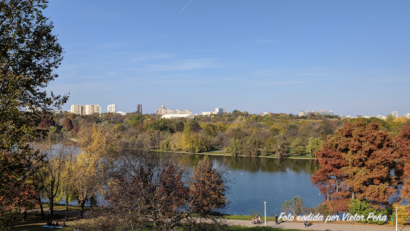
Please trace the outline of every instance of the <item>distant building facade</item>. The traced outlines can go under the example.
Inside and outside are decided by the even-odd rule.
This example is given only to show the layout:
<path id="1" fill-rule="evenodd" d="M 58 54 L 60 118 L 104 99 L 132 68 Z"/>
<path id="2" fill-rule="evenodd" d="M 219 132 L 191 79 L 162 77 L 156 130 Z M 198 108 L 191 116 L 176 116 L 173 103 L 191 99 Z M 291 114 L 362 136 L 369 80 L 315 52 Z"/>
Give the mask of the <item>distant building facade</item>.
<path id="1" fill-rule="evenodd" d="M 305 116 L 307 114 L 302 110 L 303 111 L 299 112 L 298 116 L 301 117 Z"/>
<path id="2" fill-rule="evenodd" d="M 410 119 L 410 113 L 408 113 L 404 116 L 409 119 Z"/>
<path id="3" fill-rule="evenodd" d="M 33 108 L 28 106 L 26 108 L 27 113 L 28 112 L 33 112 L 34 110 L 37 111 L 42 111 L 42 108 L 40 107 L 35 107 L 33 111 Z"/>
<path id="4" fill-rule="evenodd" d="M 161 116 L 161 119 L 165 118 L 168 119 L 177 118 L 181 118 L 194 119 L 195 117 L 195 115 L 191 114 L 165 114 Z"/>
<path id="5" fill-rule="evenodd" d="M 142 113 L 142 104 L 138 104 L 137 107 L 137 113 L 143 114 Z"/>
<path id="6" fill-rule="evenodd" d="M 78 115 L 84 115 L 85 113 L 85 107 L 82 105 L 71 105 L 71 108 L 70 113 L 72 113 Z"/>
<path id="7" fill-rule="evenodd" d="M 115 104 L 111 104 L 107 106 L 107 113 L 116 113 L 116 105 Z"/>
<path id="8" fill-rule="evenodd" d="M 209 116 L 213 114 L 222 114 L 226 113 L 226 109 L 224 108 L 215 108 L 215 111 L 214 112 L 208 111 L 210 112 L 202 112 L 202 115 L 205 116 Z"/>
<path id="9" fill-rule="evenodd" d="M 306 115 L 307 114 L 311 113 L 314 114 L 318 113 L 323 116 L 324 115 L 332 115 L 333 117 L 334 113 L 334 112 L 330 110 L 313 110 L 311 111 L 307 111 Z"/>
<path id="10" fill-rule="evenodd" d="M 192 115 L 192 111 L 190 110 L 186 110 L 188 109 L 183 110 L 175 109 L 176 110 L 170 109 L 165 109 L 165 107 L 163 104 L 160 109 L 159 107 L 155 112 L 155 114 L 159 115 L 174 114 L 187 114 Z"/>
<path id="11" fill-rule="evenodd" d="M 99 105 L 85 105 L 85 115 L 89 115 L 97 113 L 101 114 L 101 106 Z"/>
<path id="12" fill-rule="evenodd" d="M 393 111 L 392 113 L 393 117 L 398 118 L 399 116 L 398 111 Z"/>
<path id="13" fill-rule="evenodd" d="M 116 112 L 116 113 L 121 115 L 124 116 L 126 115 L 126 112 L 120 111 Z"/>

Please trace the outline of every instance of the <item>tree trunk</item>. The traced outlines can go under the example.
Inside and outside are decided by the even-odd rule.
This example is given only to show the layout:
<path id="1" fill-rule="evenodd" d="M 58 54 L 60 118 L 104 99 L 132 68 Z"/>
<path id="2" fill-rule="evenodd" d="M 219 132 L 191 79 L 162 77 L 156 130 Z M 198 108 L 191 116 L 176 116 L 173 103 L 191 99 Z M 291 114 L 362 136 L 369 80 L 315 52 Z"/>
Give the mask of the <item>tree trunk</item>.
<path id="1" fill-rule="evenodd" d="M 352 199 L 355 199 L 355 196 L 353 191 L 352 194 Z"/>
<path id="2" fill-rule="evenodd" d="M 80 216 L 82 219 L 84 215 L 83 214 L 84 212 L 85 200 L 81 200 L 80 203 L 81 210 L 80 212 Z"/>
<path id="3" fill-rule="evenodd" d="M 24 209 L 24 214 L 23 221 L 27 221 L 27 211 L 28 210 Z"/>
<path id="4" fill-rule="evenodd" d="M 68 197 L 70 196 L 66 195 L 66 212 L 65 221 L 69 220 L 68 219 Z"/>
<path id="5" fill-rule="evenodd" d="M 336 192 L 340 191 L 339 190 L 338 180 L 336 180 Z"/>
<path id="6" fill-rule="evenodd" d="M 52 219 L 53 217 L 53 210 L 54 198 L 55 197 L 51 196 L 49 198 L 49 219 Z"/>
<path id="7" fill-rule="evenodd" d="M 41 197 L 39 197 L 38 200 L 40 204 L 40 207 L 42 219 L 46 218 L 44 216 L 44 214 L 43 205 L 41 201 Z"/>

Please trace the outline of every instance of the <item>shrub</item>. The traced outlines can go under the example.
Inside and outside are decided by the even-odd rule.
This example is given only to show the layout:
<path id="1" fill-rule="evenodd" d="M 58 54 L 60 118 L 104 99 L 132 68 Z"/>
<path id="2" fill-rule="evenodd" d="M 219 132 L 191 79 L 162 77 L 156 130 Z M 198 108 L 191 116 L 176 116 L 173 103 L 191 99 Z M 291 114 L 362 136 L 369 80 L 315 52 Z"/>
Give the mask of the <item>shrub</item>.
<path id="1" fill-rule="evenodd" d="M 350 201 L 349 208 L 349 212 L 351 215 L 355 215 L 355 214 L 364 216 L 364 220 L 361 220 L 358 222 L 363 223 L 372 224 L 376 224 L 380 225 L 385 223 L 385 221 L 373 221 L 373 219 L 371 219 L 367 220 L 367 216 L 368 217 L 370 213 L 372 213 L 378 216 L 380 213 L 382 216 L 386 215 L 387 217 L 388 213 L 387 209 L 379 210 L 378 210 L 373 207 L 366 201 L 361 201 L 357 199 L 353 199 Z"/>

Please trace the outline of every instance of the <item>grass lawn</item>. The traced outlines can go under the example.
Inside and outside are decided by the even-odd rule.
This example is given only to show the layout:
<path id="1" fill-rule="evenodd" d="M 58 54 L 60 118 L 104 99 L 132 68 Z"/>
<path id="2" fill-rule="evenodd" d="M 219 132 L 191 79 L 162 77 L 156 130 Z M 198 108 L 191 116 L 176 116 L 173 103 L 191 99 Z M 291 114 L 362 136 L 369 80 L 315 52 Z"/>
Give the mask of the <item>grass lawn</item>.
<path id="1" fill-rule="evenodd" d="M 224 217 L 225 219 L 236 220 L 244 220 L 251 221 L 254 216 L 250 215 L 228 215 Z M 275 221 L 275 217 L 267 217 L 266 220 L 269 221 Z M 264 218 L 262 215 L 261 218 L 262 219 L 264 220 Z"/>
<path id="2" fill-rule="evenodd" d="M 53 209 L 56 210 L 66 210 L 66 205 L 64 204 L 54 204 Z M 81 210 L 81 207 L 80 206 L 70 205 L 68 206 L 68 210 L 79 210 L 77 211 Z M 43 207 L 44 211 L 48 211 L 49 206 L 48 203 L 43 203 Z M 84 210 L 85 211 L 87 211 L 91 209 L 90 207 L 86 207 L 85 205 Z"/>

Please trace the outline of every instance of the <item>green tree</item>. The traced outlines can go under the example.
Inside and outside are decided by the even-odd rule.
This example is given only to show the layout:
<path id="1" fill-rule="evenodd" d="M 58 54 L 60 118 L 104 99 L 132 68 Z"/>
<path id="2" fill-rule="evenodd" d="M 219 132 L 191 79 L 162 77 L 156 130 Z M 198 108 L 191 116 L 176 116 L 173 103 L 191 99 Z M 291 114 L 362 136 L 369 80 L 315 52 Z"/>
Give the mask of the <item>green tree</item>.
<path id="1" fill-rule="evenodd" d="M 364 220 L 360 220 L 357 222 L 363 223 L 376 224 L 380 225 L 385 223 L 387 221 L 383 221 L 377 220 L 379 221 L 373 221 L 373 219 L 366 220 L 370 213 L 385 216 L 387 219 L 388 211 L 389 210 L 385 209 L 379 210 L 370 205 L 369 202 L 356 199 L 351 199 L 349 206 L 349 210 L 348 210 L 351 215 L 356 215 L 354 214 L 360 215 L 358 216 L 363 215 L 365 219 Z"/>
<path id="2" fill-rule="evenodd" d="M 138 113 L 134 115 L 127 121 L 130 126 L 135 127 L 136 127 L 142 124 L 145 119 L 146 119 L 144 115 Z"/>
<path id="3" fill-rule="evenodd" d="M 305 208 L 303 204 L 304 203 L 304 199 L 298 196 L 295 196 L 291 199 L 293 200 L 286 200 L 282 206 L 282 211 L 286 214 L 292 213 L 295 217 L 296 216 L 302 215 L 303 212 L 304 214 Z"/>
<path id="4" fill-rule="evenodd" d="M 306 148 L 307 152 L 313 157 L 316 157 L 316 151 L 322 146 L 323 142 L 320 138 L 315 138 L 311 137 L 310 139 L 309 137 L 309 143 L 307 147 Z"/>
<path id="5" fill-rule="evenodd" d="M 390 114 L 386 116 L 386 122 L 390 123 L 394 121 L 395 117 L 392 115 Z"/>
<path id="6" fill-rule="evenodd" d="M 46 91 L 41 90 L 59 76 L 53 72 L 61 64 L 63 50 L 57 40 L 57 36 L 52 34 L 53 24 L 41 13 L 47 6 L 47 0 L 5 0 L 0 2 L 0 129 L 0 170 L 1 174 L 0 181 L 0 206 L 1 214 L 9 219 L 0 219 L 0 228 L 11 224 L 14 209 L 19 208 L 28 209 L 35 204 L 32 195 L 37 193 L 35 188 L 31 185 L 33 173 L 37 170 L 32 168 L 34 162 L 40 162 L 42 157 L 27 144 L 42 135 L 46 135 L 47 130 L 36 130 L 42 119 L 48 119 L 52 117 L 51 109 L 60 106 L 68 100 L 67 96 L 48 95 Z M 20 109 L 25 107 L 30 110 L 24 111 Z"/>
<path id="7" fill-rule="evenodd" d="M 242 154 L 243 150 L 243 148 L 240 140 L 235 138 L 232 138 L 230 142 L 229 151 L 230 152 L 232 156 L 238 156 Z"/>

